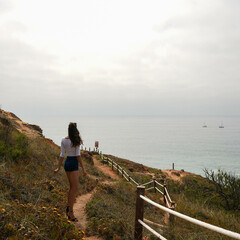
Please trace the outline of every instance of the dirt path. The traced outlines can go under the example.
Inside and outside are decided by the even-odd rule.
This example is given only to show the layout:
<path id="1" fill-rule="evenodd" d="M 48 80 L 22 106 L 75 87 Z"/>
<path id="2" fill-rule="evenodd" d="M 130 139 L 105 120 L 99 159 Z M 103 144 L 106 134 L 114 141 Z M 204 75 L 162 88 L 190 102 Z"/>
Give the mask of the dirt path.
<path id="1" fill-rule="evenodd" d="M 76 228 L 80 228 L 81 230 L 85 231 L 87 227 L 87 222 L 86 205 L 91 199 L 96 190 L 95 188 L 94 190 L 88 193 L 77 197 L 74 206 L 74 212 L 75 216 L 78 220 L 79 221 L 75 223 Z M 106 175 L 110 177 L 112 179 L 110 180 L 105 180 L 102 182 L 99 183 L 110 184 L 114 184 L 114 181 L 111 180 L 116 180 L 120 179 L 118 175 L 114 172 L 107 166 L 102 165 L 96 158 L 97 157 L 93 157 L 94 163 L 95 166 Z M 102 238 L 97 236 L 89 236 L 91 237 L 86 237 L 86 239 L 91 240 L 102 240 Z M 90 176 L 90 177 L 94 178 L 94 176 Z"/>

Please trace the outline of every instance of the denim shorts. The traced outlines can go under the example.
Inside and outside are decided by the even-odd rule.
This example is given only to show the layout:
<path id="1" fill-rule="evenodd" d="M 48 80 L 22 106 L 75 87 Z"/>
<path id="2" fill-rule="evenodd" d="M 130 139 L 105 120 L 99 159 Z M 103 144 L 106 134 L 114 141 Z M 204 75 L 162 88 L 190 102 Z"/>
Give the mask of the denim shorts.
<path id="1" fill-rule="evenodd" d="M 79 167 L 78 160 L 76 156 L 68 156 L 65 161 L 64 163 L 64 167 L 65 171 L 78 171 Z"/>

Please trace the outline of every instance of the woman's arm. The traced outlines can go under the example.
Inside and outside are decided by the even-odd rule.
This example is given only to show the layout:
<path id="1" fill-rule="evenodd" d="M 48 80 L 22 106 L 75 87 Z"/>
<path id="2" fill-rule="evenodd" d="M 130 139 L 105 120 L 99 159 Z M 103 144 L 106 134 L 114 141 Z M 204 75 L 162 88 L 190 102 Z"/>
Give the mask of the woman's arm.
<path id="1" fill-rule="evenodd" d="M 59 158 L 58 168 L 54 170 L 54 173 L 58 173 L 58 172 L 60 169 L 61 168 L 65 153 L 64 141 L 63 143 L 64 139 L 62 139 L 61 144 L 61 152 Z"/>
<path id="2" fill-rule="evenodd" d="M 58 168 L 54 170 L 54 173 L 58 173 L 58 172 L 60 169 L 62 165 L 63 160 L 64 158 L 60 156 L 59 159 Z"/>
<path id="3" fill-rule="evenodd" d="M 85 170 L 81 156 L 77 156 L 77 158 L 82 168 L 83 172 L 83 176 L 86 176 L 87 174 Z"/>

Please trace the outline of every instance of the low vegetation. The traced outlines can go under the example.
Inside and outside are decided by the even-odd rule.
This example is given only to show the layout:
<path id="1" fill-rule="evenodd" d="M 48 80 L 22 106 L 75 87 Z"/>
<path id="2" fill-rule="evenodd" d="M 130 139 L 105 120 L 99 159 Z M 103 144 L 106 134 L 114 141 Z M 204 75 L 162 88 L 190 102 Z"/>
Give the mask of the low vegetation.
<path id="1" fill-rule="evenodd" d="M 68 183 L 63 168 L 57 175 L 53 174 L 59 154 L 59 147 L 50 141 L 42 137 L 32 139 L 21 133 L 12 125 L 11 121 L 0 114 L 0 240 L 11 239 L 37 239 L 41 240 L 52 239 L 84 239 L 88 235 L 99 235 L 104 239 L 127 240 L 133 239 L 135 215 L 136 187 L 122 179 L 115 183 L 111 180 L 109 184 L 96 183 L 96 178 L 104 182 L 110 179 L 96 168 L 91 160 L 91 156 L 97 153 L 82 151 L 85 166 L 89 174 L 88 178 L 79 177 L 80 185 L 79 191 L 80 195 L 88 192 L 95 188 L 96 190 L 91 201 L 87 203 L 88 226 L 85 234 L 82 229 L 78 229 L 65 217 L 66 197 Z M 223 171 L 216 172 L 205 170 L 206 178 L 195 175 L 187 175 L 178 181 L 173 180 L 163 171 L 151 168 L 122 159 L 110 156 L 117 162 L 139 183 L 149 182 L 153 176 L 159 181 L 165 181 L 172 199 L 176 202 L 176 210 L 194 218 L 234 231 L 239 232 L 240 226 L 240 210 L 239 206 L 240 186 L 239 178 Z M 153 227 L 168 239 L 184 240 L 217 239 L 231 239 L 197 226 L 175 217 L 174 224 L 169 225 L 168 218 L 163 212 L 148 204 L 145 204 L 144 218 L 166 227 Z M 163 204 L 161 194 L 147 191 L 147 196 L 156 202 Z M 157 239 L 145 229 L 144 232 L 145 240 L 152 240 Z"/>
<path id="2" fill-rule="evenodd" d="M 44 138 L 40 138 L 30 139 L 25 135 L 17 130 L 8 119 L 0 115 L 0 234 L 0 240 L 11 239 L 80 239 L 84 238 L 84 234 L 81 229 L 76 229 L 72 222 L 68 221 L 64 214 L 66 205 L 68 184 L 63 168 L 56 176 L 52 172 L 56 167 L 59 154 L 59 147 Z M 91 191 L 96 185 L 95 181 L 89 178 L 84 178 L 80 175 L 81 186 L 78 193 L 81 194 Z M 97 176 L 102 175 L 92 165 L 85 161 L 85 164 L 88 171 Z"/>
<path id="3" fill-rule="evenodd" d="M 148 182 L 151 178 L 153 173 L 158 177 L 158 181 L 165 180 L 171 196 L 176 201 L 176 210 L 180 212 L 208 223 L 222 227 L 239 233 L 240 225 L 240 214 L 239 210 L 233 209 L 229 210 L 228 205 L 225 204 L 219 193 L 215 182 L 206 173 L 206 178 L 193 174 L 187 175 L 179 181 L 174 181 L 166 176 L 162 171 L 145 167 L 126 160 L 114 157 L 114 161 L 118 162 L 137 182 Z M 96 233 L 102 236 L 106 239 L 133 239 L 134 234 L 135 208 L 135 203 L 136 187 L 127 182 L 123 179 L 113 186 L 100 186 L 91 202 L 88 203 L 87 210 L 90 223 L 88 231 Z M 214 239 L 232 239 L 218 234 L 175 217 L 174 224 L 169 225 L 168 216 L 161 211 L 156 209 L 149 204 L 145 204 L 144 216 L 145 218 L 161 225 L 165 225 L 167 227 L 153 227 L 156 231 L 160 233 L 168 239 L 187 240 Z M 163 200 L 159 193 L 147 192 L 148 197 L 158 203 L 163 204 Z M 225 178 L 231 176 L 231 182 L 238 182 L 239 179 L 231 175 L 227 175 L 223 172 L 216 173 L 220 179 L 222 174 Z M 158 239 L 145 229 L 144 230 L 145 239 Z M 233 195 L 229 194 L 229 200 L 233 201 Z M 143 172 L 139 172 L 134 169 L 144 169 Z M 229 193 L 228 186 L 224 189 Z M 118 225 L 113 224 L 119 219 Z M 237 186 L 233 191 L 237 191 Z M 236 204 L 239 202 L 236 200 Z"/>

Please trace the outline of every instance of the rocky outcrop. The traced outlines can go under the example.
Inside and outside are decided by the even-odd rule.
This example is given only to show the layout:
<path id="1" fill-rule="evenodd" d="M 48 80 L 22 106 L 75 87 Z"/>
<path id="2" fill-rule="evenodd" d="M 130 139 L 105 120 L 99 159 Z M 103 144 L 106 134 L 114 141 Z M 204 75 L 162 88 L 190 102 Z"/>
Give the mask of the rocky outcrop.
<path id="1" fill-rule="evenodd" d="M 0 110 L 0 122 L 5 125 L 5 124 L 8 120 L 18 131 L 23 133 L 30 137 L 34 138 L 37 137 L 43 137 L 42 130 L 39 126 L 30 124 L 25 122 L 24 122 L 14 114 L 10 112 L 5 111 L 1 109 Z"/>

